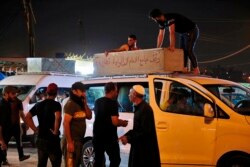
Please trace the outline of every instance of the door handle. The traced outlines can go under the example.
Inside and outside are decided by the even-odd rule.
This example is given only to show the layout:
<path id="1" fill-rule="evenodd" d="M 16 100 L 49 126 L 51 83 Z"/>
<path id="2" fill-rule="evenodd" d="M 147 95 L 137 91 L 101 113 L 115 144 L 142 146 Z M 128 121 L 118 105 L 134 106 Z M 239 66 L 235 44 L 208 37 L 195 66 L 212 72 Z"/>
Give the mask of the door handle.
<path id="1" fill-rule="evenodd" d="M 156 127 L 156 128 L 160 130 L 164 130 L 168 129 L 168 124 L 166 122 L 161 121 L 157 122 Z"/>

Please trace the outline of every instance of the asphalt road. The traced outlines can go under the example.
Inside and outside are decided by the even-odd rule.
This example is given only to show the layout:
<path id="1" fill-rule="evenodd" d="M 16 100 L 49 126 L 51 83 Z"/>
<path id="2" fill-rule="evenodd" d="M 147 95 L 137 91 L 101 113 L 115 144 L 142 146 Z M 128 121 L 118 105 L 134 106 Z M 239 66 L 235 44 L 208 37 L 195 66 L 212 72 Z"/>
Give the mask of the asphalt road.
<path id="1" fill-rule="evenodd" d="M 8 162 L 10 163 L 10 167 L 36 167 L 37 165 L 37 160 L 38 160 L 37 156 L 37 152 L 36 148 L 32 148 L 29 144 L 24 144 L 24 153 L 25 155 L 29 154 L 31 157 L 28 159 L 24 161 L 20 162 L 19 159 L 16 147 L 15 148 L 15 144 L 11 143 L 8 150 L 7 155 Z M 127 167 L 128 165 L 128 155 L 126 154 L 121 153 L 121 162 L 120 167 Z M 49 160 L 48 161 L 47 167 L 52 167 L 52 166 Z M 109 162 L 107 157 L 107 165 L 105 166 L 109 166 Z M 64 167 L 64 163 L 62 159 L 62 165 L 60 166 Z M 5 167 L 4 165 L 1 166 Z"/>

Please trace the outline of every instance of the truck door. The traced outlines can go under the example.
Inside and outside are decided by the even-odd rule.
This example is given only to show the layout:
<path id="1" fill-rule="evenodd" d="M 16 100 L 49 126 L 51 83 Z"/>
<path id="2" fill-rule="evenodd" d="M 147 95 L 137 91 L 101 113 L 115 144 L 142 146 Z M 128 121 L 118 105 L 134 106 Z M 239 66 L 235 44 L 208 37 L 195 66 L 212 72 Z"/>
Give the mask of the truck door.
<path id="1" fill-rule="evenodd" d="M 149 83 L 150 104 L 154 111 L 155 121 L 162 166 L 172 166 L 179 165 L 183 166 L 194 165 L 206 165 L 211 164 L 214 151 L 215 143 L 216 126 L 217 120 L 216 118 L 205 118 L 203 112 L 203 106 L 206 102 L 212 104 L 211 100 L 201 92 L 195 88 L 186 85 L 176 81 L 168 79 L 158 79 L 151 77 Z"/>

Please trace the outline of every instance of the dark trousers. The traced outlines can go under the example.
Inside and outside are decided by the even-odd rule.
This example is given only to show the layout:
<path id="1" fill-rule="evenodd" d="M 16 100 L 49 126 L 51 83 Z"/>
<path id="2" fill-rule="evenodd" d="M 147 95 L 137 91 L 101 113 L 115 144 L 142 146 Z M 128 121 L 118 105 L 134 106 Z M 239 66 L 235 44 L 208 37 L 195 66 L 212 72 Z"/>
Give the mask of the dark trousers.
<path id="1" fill-rule="evenodd" d="M 1 167 L 1 165 L 3 161 L 4 153 L 0 146 L 0 167 Z M 0 145 L 1 146 L 1 145 Z"/>
<path id="2" fill-rule="evenodd" d="M 8 144 L 12 136 L 15 138 L 17 148 L 19 157 L 19 159 L 23 157 L 24 156 L 22 144 L 22 134 L 20 124 L 15 124 L 11 126 L 10 130 L 6 133 L 4 134 L 4 138 L 5 144 L 9 145 Z M 2 160 L 5 161 L 7 160 L 7 152 L 5 149 L 4 154 Z"/>
<path id="3" fill-rule="evenodd" d="M 104 153 L 106 152 L 109 157 L 110 163 L 110 167 L 119 167 L 121 161 L 120 154 L 120 150 L 119 145 L 117 141 L 109 142 L 105 142 L 101 140 L 100 141 L 96 140 L 93 140 L 93 144 L 95 153 L 95 160 L 94 167 L 103 167 L 104 161 L 104 157 L 105 157 Z"/>
<path id="4" fill-rule="evenodd" d="M 5 131 L 3 134 L 3 137 L 4 141 L 8 148 L 8 144 L 12 136 L 12 130 L 7 130 L 9 131 Z M 7 150 L 2 150 L 2 156 L 3 154 L 2 158 L 2 162 L 8 161 L 7 160 Z"/>
<path id="5" fill-rule="evenodd" d="M 61 166 L 62 154 L 60 143 L 60 139 L 52 141 L 50 140 L 46 140 L 39 138 L 38 137 L 36 144 L 37 144 L 38 152 L 38 163 L 37 167 L 46 167 L 47 165 L 48 158 L 50 159 L 52 166 L 53 167 L 59 167 Z"/>
<path id="6" fill-rule="evenodd" d="M 181 34 L 180 42 L 180 46 L 184 51 L 184 67 L 187 67 L 188 57 L 190 60 L 193 68 L 196 68 L 198 66 L 197 59 L 194 53 L 194 48 L 197 40 L 199 36 L 199 30 L 197 26 L 191 31 L 183 34 Z"/>

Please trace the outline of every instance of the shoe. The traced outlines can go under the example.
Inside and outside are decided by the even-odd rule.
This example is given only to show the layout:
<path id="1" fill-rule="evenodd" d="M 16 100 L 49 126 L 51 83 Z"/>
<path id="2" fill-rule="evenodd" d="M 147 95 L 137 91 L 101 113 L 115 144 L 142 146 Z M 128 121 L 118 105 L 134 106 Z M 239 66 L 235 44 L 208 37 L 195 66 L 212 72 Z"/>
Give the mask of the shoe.
<path id="1" fill-rule="evenodd" d="M 3 161 L 2 164 L 3 165 L 10 166 L 9 162 L 6 160 L 7 161 Z"/>
<path id="2" fill-rule="evenodd" d="M 184 67 L 182 71 L 184 73 L 188 73 L 188 68 L 186 67 Z"/>
<path id="3" fill-rule="evenodd" d="M 31 157 L 29 156 L 31 155 L 24 155 L 23 157 L 19 158 L 19 161 L 23 161 Z"/>
<path id="4" fill-rule="evenodd" d="M 198 67 L 197 67 L 193 69 L 193 74 L 198 75 L 200 74 L 200 71 Z"/>

